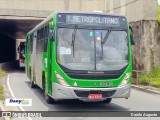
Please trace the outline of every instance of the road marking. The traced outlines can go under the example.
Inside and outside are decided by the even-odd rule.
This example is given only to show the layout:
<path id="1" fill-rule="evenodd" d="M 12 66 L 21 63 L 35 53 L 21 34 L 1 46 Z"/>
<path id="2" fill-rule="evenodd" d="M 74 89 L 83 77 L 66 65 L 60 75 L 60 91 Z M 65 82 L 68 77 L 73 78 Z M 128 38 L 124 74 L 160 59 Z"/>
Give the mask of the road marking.
<path id="1" fill-rule="evenodd" d="M 23 76 L 27 74 L 24 73 L 11 73 L 9 76 L 13 75 L 18 76 Z"/>
<path id="2" fill-rule="evenodd" d="M 7 84 L 12 97 L 15 98 L 15 95 L 14 95 L 12 90 L 11 89 L 9 82 L 9 77 L 12 75 L 8 75 L 7 80 Z M 21 111 L 25 111 L 22 106 L 17 106 L 19 107 Z M 28 118 L 27 116 L 28 120 L 32 120 L 29 116 Z"/>

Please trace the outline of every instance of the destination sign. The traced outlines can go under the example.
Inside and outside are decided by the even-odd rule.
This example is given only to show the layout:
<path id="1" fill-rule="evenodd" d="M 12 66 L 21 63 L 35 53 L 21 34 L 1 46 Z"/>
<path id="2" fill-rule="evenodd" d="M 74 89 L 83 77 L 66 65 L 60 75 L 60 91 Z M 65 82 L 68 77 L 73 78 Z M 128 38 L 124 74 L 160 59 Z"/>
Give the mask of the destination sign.
<path id="1" fill-rule="evenodd" d="M 91 24 L 89 23 L 96 24 L 118 24 L 119 26 L 119 18 L 107 17 L 102 17 L 88 16 L 77 16 L 67 15 L 66 18 L 66 22 L 77 23 L 87 23 Z"/>
<path id="2" fill-rule="evenodd" d="M 127 19 L 126 21 L 125 17 L 114 16 L 104 15 L 87 14 L 68 14 L 60 13 L 62 14 L 58 14 L 58 23 L 74 24 L 88 24 L 97 25 L 95 24 L 100 25 L 116 26 L 127 26 Z"/>

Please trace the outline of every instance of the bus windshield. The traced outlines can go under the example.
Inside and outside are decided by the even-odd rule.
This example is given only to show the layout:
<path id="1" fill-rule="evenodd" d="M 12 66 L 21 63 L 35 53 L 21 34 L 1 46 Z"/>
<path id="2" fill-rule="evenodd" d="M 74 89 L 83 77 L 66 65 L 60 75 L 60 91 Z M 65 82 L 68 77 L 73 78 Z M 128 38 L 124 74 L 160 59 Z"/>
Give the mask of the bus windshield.
<path id="1" fill-rule="evenodd" d="M 19 54 L 20 59 L 25 59 L 25 42 L 21 42 L 18 48 Z"/>
<path id="2" fill-rule="evenodd" d="M 76 29 L 76 33 L 74 28 L 58 28 L 57 35 L 57 60 L 59 64 L 69 69 L 74 70 L 78 70 L 99 71 L 108 71 L 119 70 L 123 68 L 128 65 L 129 61 L 128 42 L 127 32 L 125 30 L 120 31 L 116 30 L 90 29 Z M 74 45 L 73 42 L 73 33 L 75 33 L 74 38 Z"/>

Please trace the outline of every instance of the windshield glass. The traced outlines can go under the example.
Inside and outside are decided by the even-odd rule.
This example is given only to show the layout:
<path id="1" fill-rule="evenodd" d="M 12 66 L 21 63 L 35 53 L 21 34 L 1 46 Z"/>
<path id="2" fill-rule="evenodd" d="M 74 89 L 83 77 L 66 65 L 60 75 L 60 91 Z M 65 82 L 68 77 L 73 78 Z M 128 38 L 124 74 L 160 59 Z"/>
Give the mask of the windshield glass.
<path id="1" fill-rule="evenodd" d="M 25 58 L 25 43 L 23 42 L 21 43 L 20 44 L 18 48 L 20 57 L 21 58 Z"/>
<path id="2" fill-rule="evenodd" d="M 125 67 L 128 63 L 128 49 L 127 32 L 125 31 L 111 31 L 106 41 L 102 44 L 102 43 L 98 38 L 96 34 L 96 69 L 102 71 L 100 70 L 104 71 L 115 70 L 119 70 Z M 102 41 L 103 39 L 107 33 L 107 31 L 105 30 L 101 30 L 99 31 L 102 35 Z"/>
<path id="3" fill-rule="evenodd" d="M 125 31 L 110 31 L 108 37 L 106 37 L 106 40 L 104 40 L 107 33 L 108 34 L 108 30 L 99 30 L 81 29 L 77 29 L 74 33 L 75 29 L 73 28 L 74 29 L 66 28 L 59 28 L 57 32 L 58 32 L 57 49 L 57 59 L 58 63 L 67 68 L 73 70 L 87 70 L 100 71 L 104 71 L 119 70 L 125 67 L 128 63 L 128 49 L 127 32 Z M 74 45 L 73 42 L 73 34 L 75 33 L 74 42 Z M 101 42 L 104 41 L 105 41 L 106 42 Z"/>

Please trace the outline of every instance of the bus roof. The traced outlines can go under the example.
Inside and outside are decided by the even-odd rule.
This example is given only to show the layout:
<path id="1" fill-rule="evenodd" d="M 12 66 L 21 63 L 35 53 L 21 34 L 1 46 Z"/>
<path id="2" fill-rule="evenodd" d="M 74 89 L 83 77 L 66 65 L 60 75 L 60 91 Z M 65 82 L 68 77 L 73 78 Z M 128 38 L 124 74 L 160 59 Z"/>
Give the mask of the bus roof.
<path id="1" fill-rule="evenodd" d="M 76 14 L 91 15 L 102 15 L 106 16 L 104 15 L 108 16 L 121 17 L 127 18 L 126 17 L 122 15 L 112 14 L 103 12 L 91 11 L 93 12 L 89 11 L 91 12 L 87 11 L 55 11 L 53 12 L 46 18 L 34 28 L 30 31 L 27 33 L 27 35 L 32 33 L 38 29 L 43 25 L 50 21 L 50 20 L 54 18 L 54 16 L 56 16 L 58 14 L 62 13 L 65 14 L 63 13 L 68 14 Z"/>
<path id="2" fill-rule="evenodd" d="M 27 33 L 27 35 L 32 33 L 38 29 L 43 25 L 50 21 L 54 16 L 53 12 L 51 15 L 46 18 L 35 27 L 30 31 Z"/>
<path id="3" fill-rule="evenodd" d="M 115 16 L 120 17 L 124 17 L 126 16 L 116 14 L 112 14 L 108 13 L 101 11 L 103 12 L 95 11 L 57 11 L 53 12 L 53 13 L 57 12 L 55 13 L 71 13 L 75 14 L 73 13 L 78 14 L 84 14 L 97 15 L 104 15 Z"/>

